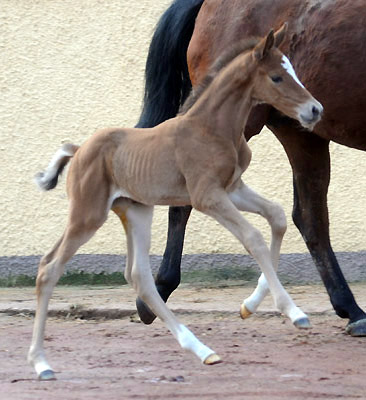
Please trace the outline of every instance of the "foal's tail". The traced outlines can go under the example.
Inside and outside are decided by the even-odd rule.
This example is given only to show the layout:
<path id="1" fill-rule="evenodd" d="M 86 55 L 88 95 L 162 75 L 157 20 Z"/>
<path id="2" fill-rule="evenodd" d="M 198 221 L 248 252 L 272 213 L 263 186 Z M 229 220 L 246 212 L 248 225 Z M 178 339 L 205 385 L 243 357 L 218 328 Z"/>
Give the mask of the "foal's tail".
<path id="1" fill-rule="evenodd" d="M 50 190 L 56 187 L 58 180 L 59 175 L 61 174 L 64 168 L 70 160 L 75 154 L 78 150 L 80 146 L 75 145 L 70 143 L 66 143 L 56 153 L 53 157 L 48 166 L 46 170 L 38 173 L 35 177 L 35 181 L 39 188 L 46 191 Z"/>

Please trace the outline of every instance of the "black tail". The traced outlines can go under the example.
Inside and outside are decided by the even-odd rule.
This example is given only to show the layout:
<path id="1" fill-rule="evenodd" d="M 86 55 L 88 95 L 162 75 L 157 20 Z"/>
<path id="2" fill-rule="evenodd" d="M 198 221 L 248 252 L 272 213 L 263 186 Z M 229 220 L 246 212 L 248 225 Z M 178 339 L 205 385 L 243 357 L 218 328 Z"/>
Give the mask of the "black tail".
<path id="1" fill-rule="evenodd" d="M 180 107 L 188 95 L 191 89 L 191 83 L 189 77 L 186 56 L 189 43 L 193 32 L 195 20 L 204 0 L 174 0 L 170 6 L 161 17 L 158 23 L 150 45 L 146 64 L 145 77 L 145 91 L 143 109 L 137 127 L 153 127 L 167 119 L 176 116 Z"/>

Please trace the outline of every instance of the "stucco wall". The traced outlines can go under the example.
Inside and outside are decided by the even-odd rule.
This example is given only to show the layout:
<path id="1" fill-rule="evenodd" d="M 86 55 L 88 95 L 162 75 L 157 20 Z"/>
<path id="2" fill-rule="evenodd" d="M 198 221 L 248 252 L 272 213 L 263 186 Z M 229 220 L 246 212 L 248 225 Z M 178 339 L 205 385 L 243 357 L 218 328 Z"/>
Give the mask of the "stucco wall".
<path id="1" fill-rule="evenodd" d="M 0 256 L 22 256 L 42 254 L 52 246 L 62 232 L 67 212 L 64 178 L 56 190 L 42 194 L 31 181 L 35 173 L 46 166 L 53 154 L 64 140 L 81 143 L 97 128 L 108 126 L 133 126 L 138 119 L 143 91 L 143 76 L 147 50 L 155 24 L 171 0 L 108 0 L 1 0 L 0 5 L 0 103 L 1 135 L 0 148 L 1 162 L 0 183 L 1 191 Z M 358 251 L 366 248 L 365 184 L 366 154 L 332 144 L 332 181 L 329 193 L 332 243 L 336 251 Z M 270 132 L 265 131 L 251 142 L 253 161 L 244 179 L 252 188 L 273 200 L 279 201 L 285 208 L 289 224 L 283 247 L 283 253 L 306 252 L 305 245 L 291 220 L 292 198 L 292 180 L 290 168 L 282 148 Z M 194 212 L 189 224 L 185 248 L 185 253 L 242 253 L 243 249 L 232 237 L 213 221 Z M 111 213 L 109 220 L 92 240 L 82 248 L 81 253 L 102 253 L 117 254 L 125 252 L 125 237 L 119 222 Z M 154 218 L 152 248 L 152 254 L 163 254 L 167 223 L 167 208 L 157 207 Z M 267 225 L 258 217 L 250 217 L 251 221 L 268 235 Z"/>

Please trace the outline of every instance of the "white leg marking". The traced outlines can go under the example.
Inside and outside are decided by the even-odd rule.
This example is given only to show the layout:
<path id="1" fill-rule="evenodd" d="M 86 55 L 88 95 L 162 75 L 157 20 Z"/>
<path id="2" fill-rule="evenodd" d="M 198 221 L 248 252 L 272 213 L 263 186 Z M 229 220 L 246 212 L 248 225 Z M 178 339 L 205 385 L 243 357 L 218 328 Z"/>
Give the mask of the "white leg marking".
<path id="1" fill-rule="evenodd" d="M 250 296 L 243 301 L 243 303 L 245 307 L 250 313 L 254 313 L 257 309 L 263 300 L 269 292 L 269 289 L 268 284 L 263 273 L 261 273 L 259 280 L 258 278 L 258 283 L 256 288 Z"/>
<path id="2" fill-rule="evenodd" d="M 183 349 L 190 351 L 194 354 L 203 362 L 212 355 L 216 353 L 211 349 L 198 340 L 196 336 L 184 325 L 180 324 L 176 338 Z"/>

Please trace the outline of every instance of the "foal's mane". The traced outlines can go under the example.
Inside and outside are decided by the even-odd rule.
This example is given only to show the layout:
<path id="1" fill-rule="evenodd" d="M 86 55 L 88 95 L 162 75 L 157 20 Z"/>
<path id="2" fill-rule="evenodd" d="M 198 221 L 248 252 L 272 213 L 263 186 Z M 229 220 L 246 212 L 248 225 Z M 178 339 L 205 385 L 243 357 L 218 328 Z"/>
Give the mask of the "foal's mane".
<path id="1" fill-rule="evenodd" d="M 185 101 L 179 110 L 179 114 L 182 115 L 186 113 L 197 101 L 205 91 L 210 85 L 219 72 L 239 55 L 245 52 L 253 49 L 258 43 L 260 39 L 258 38 L 249 38 L 238 42 L 226 51 L 224 52 L 222 56 L 218 57 L 209 70 L 209 71 L 198 87 L 191 90 L 190 94 Z"/>

